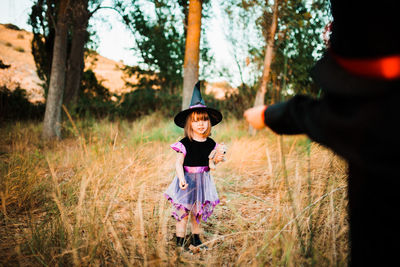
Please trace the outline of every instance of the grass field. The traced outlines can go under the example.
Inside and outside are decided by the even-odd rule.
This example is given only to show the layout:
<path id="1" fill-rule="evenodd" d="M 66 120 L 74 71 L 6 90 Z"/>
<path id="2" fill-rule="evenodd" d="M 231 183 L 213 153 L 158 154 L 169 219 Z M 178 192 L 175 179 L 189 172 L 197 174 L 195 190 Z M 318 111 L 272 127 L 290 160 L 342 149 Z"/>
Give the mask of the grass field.
<path id="1" fill-rule="evenodd" d="M 213 129 L 212 138 L 228 146 L 227 160 L 212 173 L 221 201 L 208 221 L 203 224 L 203 240 L 211 249 L 194 255 L 176 250 L 174 244 L 175 222 L 170 215 L 171 207 L 162 194 L 174 177 L 175 152 L 168 145 L 182 138 L 182 130 L 169 121 L 155 114 L 134 122 L 85 121 L 67 122 L 63 126 L 65 137 L 62 141 L 46 143 L 40 140 L 41 125 L 36 123 L 17 123 L 5 125 L 0 129 L 0 195 L 1 199 L 0 218 L 0 265 L 47 266 L 171 266 L 346 266 L 348 254 L 348 235 L 346 181 L 346 166 L 342 160 L 323 147 L 311 142 L 304 136 L 278 136 L 266 129 L 251 137 L 247 133 L 247 126 L 243 121 L 227 120 Z"/>

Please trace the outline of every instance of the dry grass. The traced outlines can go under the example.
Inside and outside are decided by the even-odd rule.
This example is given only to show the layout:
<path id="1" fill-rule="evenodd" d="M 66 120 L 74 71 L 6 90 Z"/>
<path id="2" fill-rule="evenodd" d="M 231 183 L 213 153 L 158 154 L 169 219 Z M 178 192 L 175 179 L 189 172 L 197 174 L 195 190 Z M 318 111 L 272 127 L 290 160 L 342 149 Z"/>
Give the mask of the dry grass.
<path id="1" fill-rule="evenodd" d="M 266 130 L 260 132 L 254 137 L 247 136 L 245 123 L 232 120 L 215 127 L 213 138 L 217 141 L 224 141 L 229 149 L 226 162 L 222 163 L 213 174 L 221 200 L 213 215 L 204 226 L 203 240 L 212 249 L 193 255 L 176 251 L 173 240 L 175 222 L 170 216 L 170 206 L 161 195 L 173 178 L 175 154 L 168 146 L 180 138 L 181 131 L 168 121 L 162 120 L 156 115 L 133 123 L 123 122 L 78 122 L 78 125 L 65 124 L 70 137 L 55 143 L 43 143 L 40 139 L 40 127 L 32 124 L 4 126 L 0 132 L 1 168 L 0 194 L 1 198 L 0 263 L 7 265 L 88 265 L 165 266 L 173 265 L 192 266 L 198 265 L 209 266 L 342 266 L 347 264 L 347 248 L 346 178 L 345 164 L 326 149 L 308 141 L 304 136 L 280 137 Z"/>

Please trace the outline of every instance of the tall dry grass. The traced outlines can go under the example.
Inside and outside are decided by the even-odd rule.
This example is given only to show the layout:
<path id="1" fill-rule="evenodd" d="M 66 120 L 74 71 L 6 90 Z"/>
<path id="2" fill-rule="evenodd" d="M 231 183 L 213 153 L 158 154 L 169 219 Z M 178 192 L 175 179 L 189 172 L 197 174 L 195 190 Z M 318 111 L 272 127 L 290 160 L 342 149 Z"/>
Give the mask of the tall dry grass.
<path id="1" fill-rule="evenodd" d="M 40 140 L 40 126 L 29 123 L 9 125 L 1 130 L 1 179 L 0 183 L 1 209 L 1 228 L 0 263 L 7 264 L 58 266 L 80 265 L 85 266 L 111 265 L 116 266 L 195 266 L 342 266 L 347 264 L 348 242 L 346 183 L 345 164 L 325 148 L 310 142 L 303 136 L 280 137 L 267 130 L 260 131 L 255 137 L 248 137 L 245 122 L 228 120 L 215 127 L 212 137 L 218 142 L 225 142 L 228 146 L 227 161 L 219 165 L 213 175 L 221 201 L 208 221 L 203 224 L 203 240 L 211 249 L 197 254 L 176 251 L 174 244 L 175 222 L 170 216 L 170 205 L 164 198 L 162 193 L 173 179 L 175 154 L 168 146 L 181 138 L 181 130 L 156 114 L 132 123 L 128 122 L 89 121 L 67 122 L 64 126 L 69 137 L 60 142 L 44 143 Z"/>

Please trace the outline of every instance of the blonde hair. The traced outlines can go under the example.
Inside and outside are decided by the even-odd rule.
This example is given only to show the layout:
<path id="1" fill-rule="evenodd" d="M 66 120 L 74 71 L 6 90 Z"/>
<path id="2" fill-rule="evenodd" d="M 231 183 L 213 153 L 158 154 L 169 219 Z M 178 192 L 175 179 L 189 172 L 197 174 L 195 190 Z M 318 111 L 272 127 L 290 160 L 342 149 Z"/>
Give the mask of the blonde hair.
<path id="1" fill-rule="evenodd" d="M 184 129 L 184 133 L 186 137 L 187 137 L 191 140 L 193 139 L 193 135 L 192 122 L 200 121 L 201 120 L 208 121 L 208 125 L 207 129 L 203 134 L 203 138 L 207 137 L 211 135 L 211 121 L 210 121 L 208 113 L 204 110 L 199 110 L 201 111 L 195 111 L 189 114 L 187 117 Z"/>

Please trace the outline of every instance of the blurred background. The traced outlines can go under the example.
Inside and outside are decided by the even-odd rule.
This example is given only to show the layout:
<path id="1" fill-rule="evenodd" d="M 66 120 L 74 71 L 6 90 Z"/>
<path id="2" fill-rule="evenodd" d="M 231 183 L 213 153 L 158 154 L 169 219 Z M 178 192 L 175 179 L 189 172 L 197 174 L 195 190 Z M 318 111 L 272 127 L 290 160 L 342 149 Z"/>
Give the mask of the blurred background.
<path id="1" fill-rule="evenodd" d="M 66 82 L 63 101 L 72 116 L 117 117 L 133 119 L 160 109 L 167 117 L 179 111 L 183 85 L 183 69 L 189 1 L 107 1 L 78 1 L 65 13 L 68 23 L 66 51 L 67 55 L 66 80 L 79 79 L 79 83 L 73 86 Z M 308 73 L 313 64 L 322 54 L 325 48 L 324 37 L 325 29 L 330 20 L 328 1 L 282 1 L 277 12 L 277 23 L 274 35 L 270 37 L 273 14 L 273 1 L 202 1 L 201 20 L 201 34 L 198 76 L 208 97 L 206 103 L 222 110 L 224 115 L 240 117 L 244 109 L 252 106 L 260 85 L 268 88 L 263 98 L 263 103 L 272 103 L 285 96 L 300 92 L 318 95 L 318 88 L 314 88 Z M 44 105 L 49 85 L 59 1 L 3 0 L 0 16 L 1 27 L 0 58 L 2 64 L 0 85 L 3 99 L 0 109 L 2 119 L 10 119 L 28 117 L 40 119 L 44 116 Z M 265 64 L 267 39 L 273 39 L 273 51 L 266 85 L 261 84 Z M 74 49 L 73 43 L 80 36 L 80 49 Z M 25 109 L 13 110 L 16 104 L 25 106 Z M 70 77 L 75 72 L 80 72 L 79 76 Z M 24 104 L 24 97 L 30 102 Z M 7 96 L 14 100 L 6 101 Z M 27 107 L 31 112 L 25 112 Z"/>
<path id="2" fill-rule="evenodd" d="M 331 20 L 328 0 L 226 0 L 159 0 L 155 1 L 139 0 L 0 0 L 0 266 L 336 266 L 346 266 L 348 251 L 348 231 L 345 163 L 334 154 L 303 136 L 278 136 L 266 129 L 249 135 L 249 126 L 242 120 L 243 110 L 256 105 L 274 103 L 299 93 L 320 97 L 320 90 L 312 82 L 309 71 L 328 46 L 329 34 L 327 27 Z M 228 146 L 227 161 L 219 165 L 213 175 L 221 202 L 203 227 L 202 240 L 211 250 L 197 253 L 175 251 L 175 222 L 170 216 L 170 206 L 162 194 L 175 175 L 175 152 L 168 146 L 183 137 L 183 130 L 176 126 L 172 119 L 184 106 L 184 96 L 190 94 L 196 81 L 201 80 L 202 92 L 206 105 L 220 110 L 225 119 L 211 130 L 213 139 Z M 196 27 L 189 23 L 190 13 L 200 21 Z M 200 38 L 197 45 L 188 32 L 196 32 Z M 191 4 L 197 4 L 198 9 L 191 8 Z M 195 53 L 188 52 L 193 45 Z"/>

